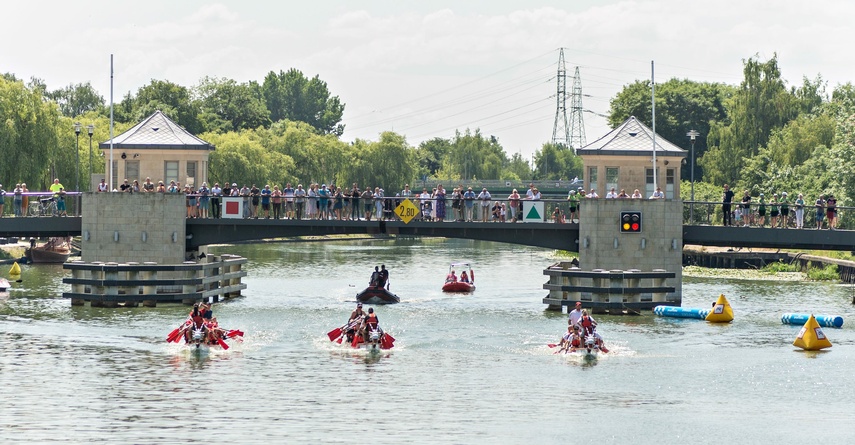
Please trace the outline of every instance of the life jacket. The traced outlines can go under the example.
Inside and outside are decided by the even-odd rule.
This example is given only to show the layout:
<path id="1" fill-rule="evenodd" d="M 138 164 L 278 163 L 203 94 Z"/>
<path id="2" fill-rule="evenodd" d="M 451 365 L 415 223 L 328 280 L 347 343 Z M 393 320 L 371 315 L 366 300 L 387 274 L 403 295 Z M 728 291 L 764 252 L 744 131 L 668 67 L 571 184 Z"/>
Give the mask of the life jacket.
<path id="1" fill-rule="evenodd" d="M 195 313 L 190 313 L 190 318 L 195 326 L 197 327 L 202 326 L 204 320 L 202 315 L 201 312 L 196 311 Z"/>
<path id="2" fill-rule="evenodd" d="M 571 346 L 573 347 L 577 347 L 581 346 L 581 338 L 577 335 L 576 335 L 572 337 L 571 342 Z"/>
<path id="3" fill-rule="evenodd" d="M 460 279 L 461 281 L 465 283 L 469 283 L 469 279 L 467 274 L 465 271 L 461 274 Z"/>
<path id="4" fill-rule="evenodd" d="M 587 334 L 589 334 L 593 333 L 594 327 L 593 320 L 589 317 L 583 317 L 580 322 L 584 332 Z"/>
<path id="5" fill-rule="evenodd" d="M 376 329 L 379 323 L 379 321 L 376 315 L 377 314 L 370 314 L 366 317 L 365 322 L 369 330 L 374 329 Z"/>

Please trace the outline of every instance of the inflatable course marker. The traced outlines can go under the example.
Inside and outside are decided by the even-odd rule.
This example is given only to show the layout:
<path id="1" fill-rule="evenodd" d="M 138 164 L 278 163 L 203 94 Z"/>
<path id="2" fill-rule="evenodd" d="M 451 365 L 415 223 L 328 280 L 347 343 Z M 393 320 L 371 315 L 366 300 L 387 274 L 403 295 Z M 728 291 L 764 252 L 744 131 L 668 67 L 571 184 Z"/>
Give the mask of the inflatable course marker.
<path id="1" fill-rule="evenodd" d="M 685 308 L 674 306 L 667 306 L 661 305 L 654 308 L 654 314 L 661 316 L 668 317 L 705 319 L 711 311 L 707 309 L 689 308 Z"/>
<path id="2" fill-rule="evenodd" d="M 807 321 L 803 326 L 793 344 L 793 345 L 806 350 L 819 350 L 831 347 L 831 343 L 827 338 L 813 315 L 810 315 Z"/>
<path id="3" fill-rule="evenodd" d="M 708 322 L 726 323 L 730 322 L 734 319 L 733 310 L 728 301 L 723 294 L 720 294 L 713 308 L 705 318 Z"/>
<path id="4" fill-rule="evenodd" d="M 16 261 L 11 268 L 8 274 L 14 276 L 21 275 L 21 269 L 18 263 Z"/>
<path id="5" fill-rule="evenodd" d="M 843 317 L 838 315 L 818 315 L 814 317 L 819 325 L 826 327 L 842 328 L 844 322 Z M 797 325 L 801 325 L 805 324 L 812 314 L 786 313 L 781 316 L 781 322 L 785 324 Z"/>

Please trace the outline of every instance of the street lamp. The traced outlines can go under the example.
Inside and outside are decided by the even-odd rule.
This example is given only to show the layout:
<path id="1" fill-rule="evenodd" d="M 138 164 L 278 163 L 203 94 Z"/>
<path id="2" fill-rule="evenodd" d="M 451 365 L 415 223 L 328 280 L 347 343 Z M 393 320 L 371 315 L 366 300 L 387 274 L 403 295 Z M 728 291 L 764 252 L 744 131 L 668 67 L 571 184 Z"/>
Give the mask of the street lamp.
<path id="1" fill-rule="evenodd" d="M 693 216 L 693 210 L 695 197 L 694 196 L 694 180 L 695 166 L 694 147 L 696 138 L 701 134 L 697 131 L 693 129 L 686 134 L 690 138 L 691 144 L 691 174 L 690 178 L 691 184 L 691 197 L 690 199 L 692 202 L 690 206 L 690 223 L 694 221 Z"/>
<path id="2" fill-rule="evenodd" d="M 81 131 L 81 125 L 78 121 L 74 125 L 74 129 L 76 136 L 76 174 L 75 191 L 79 192 L 79 135 Z"/>
<path id="3" fill-rule="evenodd" d="M 89 139 L 89 180 L 91 186 L 92 180 L 92 139 L 95 128 L 93 124 L 89 124 L 87 127 Z"/>

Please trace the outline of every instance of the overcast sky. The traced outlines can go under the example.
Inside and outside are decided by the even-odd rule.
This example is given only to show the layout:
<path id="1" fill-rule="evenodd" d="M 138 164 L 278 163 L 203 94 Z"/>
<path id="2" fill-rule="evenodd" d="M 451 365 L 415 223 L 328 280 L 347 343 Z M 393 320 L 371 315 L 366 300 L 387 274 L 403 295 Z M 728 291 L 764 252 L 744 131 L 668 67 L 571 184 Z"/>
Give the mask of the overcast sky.
<path id="1" fill-rule="evenodd" d="M 574 70 L 579 66 L 587 143 L 609 131 L 605 118 L 610 100 L 625 84 L 651 77 L 650 63 L 654 60 L 657 83 L 674 77 L 737 84 L 742 80 L 742 61 L 757 54 L 763 62 L 777 53 L 783 76 L 792 86 L 819 75 L 828 81 L 828 90 L 852 80 L 855 67 L 851 46 L 855 33 L 855 2 L 841 0 L 808 2 L 789 0 L 767 1 L 694 0 L 618 1 L 553 0 L 426 1 L 202 1 L 148 0 L 144 2 L 43 0 L 5 4 L 0 37 L 0 72 L 10 72 L 22 78 L 41 77 L 52 90 L 73 83 L 89 82 L 110 102 L 109 54 L 115 54 L 114 101 L 157 78 L 192 88 L 203 76 L 262 81 L 267 72 L 297 68 L 310 78 L 317 74 L 346 105 L 343 140 L 376 139 L 381 131 L 392 130 L 405 135 L 411 146 L 435 137 L 451 138 L 456 130 L 480 129 L 483 134 L 496 136 L 509 155 L 519 152 L 527 158 L 545 142 L 551 141 L 555 119 L 558 49 L 564 47 L 569 91 Z"/>

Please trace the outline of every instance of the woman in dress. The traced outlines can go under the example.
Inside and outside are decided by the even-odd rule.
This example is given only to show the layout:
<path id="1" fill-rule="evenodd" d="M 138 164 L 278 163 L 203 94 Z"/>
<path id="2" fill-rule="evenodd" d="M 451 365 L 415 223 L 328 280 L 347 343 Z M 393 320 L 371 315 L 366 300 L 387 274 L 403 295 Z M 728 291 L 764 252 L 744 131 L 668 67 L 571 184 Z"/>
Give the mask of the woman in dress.
<path id="1" fill-rule="evenodd" d="M 435 195 L 436 203 L 435 212 L 437 221 L 441 222 L 445 219 L 446 213 L 446 193 L 442 185 L 439 184 Z"/>

